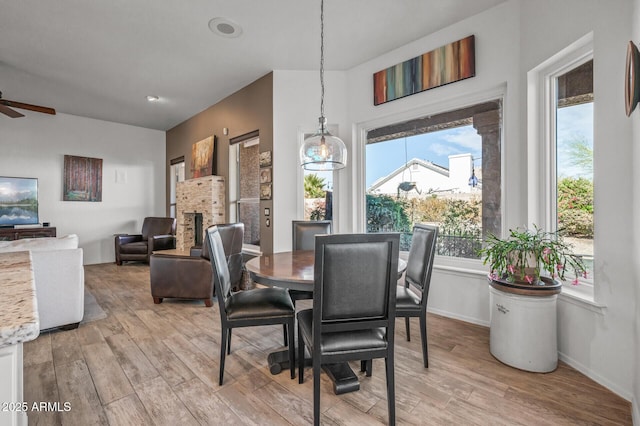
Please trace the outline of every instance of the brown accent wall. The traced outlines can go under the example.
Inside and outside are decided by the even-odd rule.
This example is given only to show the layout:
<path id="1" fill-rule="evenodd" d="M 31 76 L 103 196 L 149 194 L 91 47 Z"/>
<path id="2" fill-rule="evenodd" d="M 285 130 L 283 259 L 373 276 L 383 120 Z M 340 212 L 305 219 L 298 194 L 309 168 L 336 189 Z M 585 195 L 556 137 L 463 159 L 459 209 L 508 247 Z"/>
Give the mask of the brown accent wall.
<path id="1" fill-rule="evenodd" d="M 192 174 L 190 169 L 192 144 L 212 135 L 216 135 L 218 139 L 216 148 L 217 152 L 216 170 L 215 174 L 225 177 L 225 181 L 229 181 L 229 139 L 258 129 L 260 139 L 259 152 L 273 151 L 273 74 L 269 73 L 226 98 L 166 132 L 167 202 L 167 215 L 169 211 L 169 169 L 171 159 L 182 156 L 185 158 L 186 179 L 192 179 Z M 272 227 L 267 228 L 265 224 L 265 218 L 262 216 L 260 231 L 261 251 L 268 253 L 273 252 L 273 242 Z M 270 208 L 272 217 L 274 213 L 272 200 L 261 200 L 260 205 L 260 212 L 264 211 L 265 206 Z M 229 190 L 227 185 L 225 192 L 226 217 L 229 217 Z M 229 135 L 223 135 L 223 128 L 229 128 Z"/>

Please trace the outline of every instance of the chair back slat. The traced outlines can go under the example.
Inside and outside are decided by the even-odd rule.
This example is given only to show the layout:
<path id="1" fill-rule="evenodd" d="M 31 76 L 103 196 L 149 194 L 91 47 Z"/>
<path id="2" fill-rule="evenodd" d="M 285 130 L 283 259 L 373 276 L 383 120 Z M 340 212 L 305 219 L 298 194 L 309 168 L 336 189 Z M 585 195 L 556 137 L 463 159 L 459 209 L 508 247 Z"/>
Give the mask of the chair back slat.
<path id="1" fill-rule="evenodd" d="M 415 224 L 413 230 L 413 235 L 407 263 L 405 278 L 407 282 L 421 290 L 423 294 L 423 300 L 428 293 L 436 246 L 438 232 L 438 228 L 434 226 L 419 224 Z"/>
<path id="2" fill-rule="evenodd" d="M 230 274 L 219 230 L 216 225 L 207 229 L 207 235 L 206 242 L 208 248 L 214 283 L 215 293 L 218 300 L 221 313 L 226 311 L 226 301 L 230 295 L 231 289 L 231 285 Z"/>
<path id="3" fill-rule="evenodd" d="M 332 234 L 332 222 L 327 220 L 323 220 L 321 221 L 292 221 L 292 251 L 305 250 L 313 250 L 315 247 L 315 235 Z"/>

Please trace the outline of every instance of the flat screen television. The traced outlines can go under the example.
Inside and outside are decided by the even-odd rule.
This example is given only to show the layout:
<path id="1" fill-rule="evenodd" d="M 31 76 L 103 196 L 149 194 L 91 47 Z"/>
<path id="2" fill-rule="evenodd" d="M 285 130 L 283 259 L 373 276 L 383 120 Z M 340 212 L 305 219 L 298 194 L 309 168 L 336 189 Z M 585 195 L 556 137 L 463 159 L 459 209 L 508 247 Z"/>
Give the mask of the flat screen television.
<path id="1" fill-rule="evenodd" d="M 13 227 L 16 225 L 31 225 L 39 223 L 38 212 L 38 178 L 6 177 L 0 177 L 0 227 Z"/>

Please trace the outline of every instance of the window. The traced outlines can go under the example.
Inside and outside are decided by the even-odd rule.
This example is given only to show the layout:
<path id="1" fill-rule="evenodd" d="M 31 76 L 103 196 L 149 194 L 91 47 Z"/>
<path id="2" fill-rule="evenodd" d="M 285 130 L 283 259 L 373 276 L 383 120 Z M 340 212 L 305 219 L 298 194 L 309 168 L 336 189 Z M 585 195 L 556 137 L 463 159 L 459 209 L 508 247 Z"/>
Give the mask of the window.
<path id="1" fill-rule="evenodd" d="M 304 220 L 333 220 L 332 210 L 333 204 L 333 171 L 314 171 L 304 170 Z"/>
<path id="2" fill-rule="evenodd" d="M 185 180 L 185 166 L 184 157 L 180 157 L 175 159 L 171 160 L 170 165 L 170 213 L 170 217 L 175 218 L 176 216 L 176 188 L 177 182 L 181 182 Z"/>
<path id="3" fill-rule="evenodd" d="M 478 259 L 483 237 L 489 233 L 501 235 L 501 114 L 502 100 L 498 99 L 447 112 L 418 118 L 367 131 L 365 152 L 365 196 L 366 232 L 402 232 L 401 250 L 408 250 L 411 238 L 411 229 L 415 223 L 431 223 L 439 226 L 438 255 L 461 258 Z"/>
<path id="4" fill-rule="evenodd" d="M 244 238 L 244 244 L 260 246 L 260 205 L 259 144 L 259 139 L 256 131 L 230 140 L 230 167 L 229 176 L 236 179 L 230 179 L 229 186 L 230 202 L 230 222 L 243 222 L 245 227 Z"/>
<path id="5" fill-rule="evenodd" d="M 576 297 L 593 300 L 594 254 L 594 171 L 593 167 L 594 129 L 593 50 L 593 34 L 588 34 L 528 73 L 529 87 L 528 127 L 529 185 L 529 223 L 560 234 L 568 242 L 573 245 L 573 251 L 582 257 L 588 269 L 586 277 L 580 277 L 579 282 L 586 284 L 575 288 Z M 573 281 L 573 273 L 568 274 Z"/>
<path id="6" fill-rule="evenodd" d="M 594 217 L 593 130 L 593 108 L 594 104 L 593 87 L 593 59 L 577 66 L 555 78 L 555 111 L 556 115 L 555 126 L 555 194 L 551 194 L 551 199 L 555 204 L 555 228 L 574 248 L 574 252 L 582 257 L 588 269 L 586 277 L 593 277 Z"/>
<path id="7" fill-rule="evenodd" d="M 319 171 L 307 170 L 303 168 L 303 220 L 334 220 L 333 214 L 334 186 L 334 171 Z M 328 125 L 329 131 L 334 135 L 338 134 L 337 126 L 333 125 Z M 300 134 L 301 138 L 301 145 L 305 139 L 313 135 L 316 132 Z"/>

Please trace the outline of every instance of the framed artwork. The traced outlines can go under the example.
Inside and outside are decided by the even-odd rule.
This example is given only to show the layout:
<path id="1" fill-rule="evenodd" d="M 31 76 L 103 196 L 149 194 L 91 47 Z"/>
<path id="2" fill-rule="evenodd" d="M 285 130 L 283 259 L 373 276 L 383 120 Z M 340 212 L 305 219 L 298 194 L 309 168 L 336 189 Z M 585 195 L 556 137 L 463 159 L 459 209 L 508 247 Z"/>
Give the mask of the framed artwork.
<path id="1" fill-rule="evenodd" d="M 271 151 L 265 151 L 260 153 L 259 162 L 260 167 L 268 167 L 272 165 L 272 160 Z"/>
<path id="2" fill-rule="evenodd" d="M 625 83 L 625 107 L 626 115 L 630 116 L 633 111 L 636 107 L 640 99 L 640 84 L 638 84 L 638 72 L 640 72 L 640 53 L 633 41 L 629 41 L 626 60 Z"/>
<path id="3" fill-rule="evenodd" d="M 374 95 L 374 105 L 379 105 L 397 99 L 447 84 L 475 76 L 475 37 L 472 35 L 462 39 L 385 69 L 377 72 L 373 75 Z"/>
<path id="4" fill-rule="evenodd" d="M 272 197 L 272 184 L 270 183 L 262 183 L 264 184 L 260 184 L 260 199 L 263 200 L 270 200 Z"/>
<path id="5" fill-rule="evenodd" d="M 216 152 L 216 148 L 217 136 L 211 136 L 193 144 L 192 147 L 191 166 L 192 178 L 196 178 L 213 175 L 215 174 Z"/>
<path id="6" fill-rule="evenodd" d="M 102 202 L 102 168 L 103 160 L 97 158 L 83 157 L 68 155 L 64 155 L 64 164 L 63 201 L 77 201 Z"/>
<path id="7" fill-rule="evenodd" d="M 272 180 L 272 171 L 271 167 L 267 168 L 264 168 L 260 169 L 260 183 L 270 183 Z"/>

